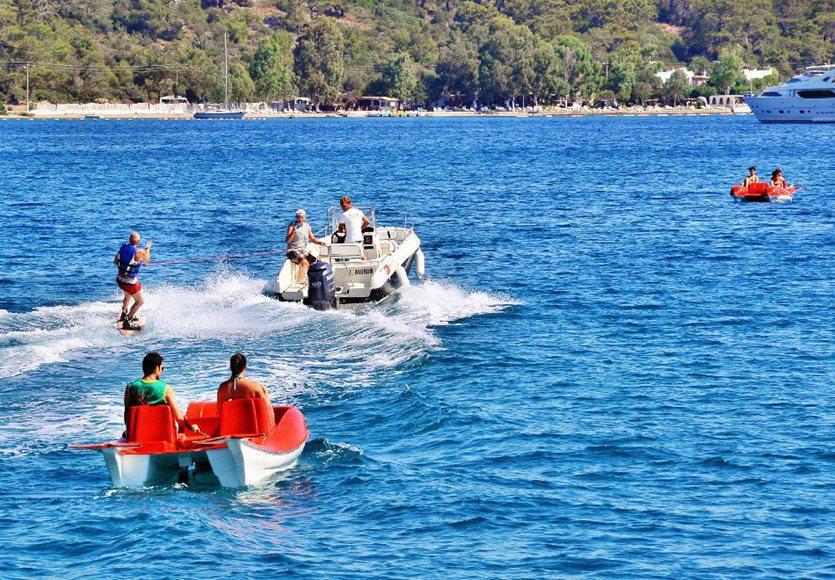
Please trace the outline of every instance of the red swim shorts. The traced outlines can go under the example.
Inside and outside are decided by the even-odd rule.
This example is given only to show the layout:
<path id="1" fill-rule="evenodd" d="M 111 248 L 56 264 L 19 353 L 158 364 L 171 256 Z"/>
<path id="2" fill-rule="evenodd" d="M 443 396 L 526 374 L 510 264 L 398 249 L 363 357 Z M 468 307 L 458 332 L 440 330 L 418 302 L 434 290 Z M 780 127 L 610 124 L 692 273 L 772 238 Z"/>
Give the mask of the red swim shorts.
<path id="1" fill-rule="evenodd" d="M 131 296 L 138 292 L 142 289 L 141 283 L 137 282 L 133 284 L 129 284 L 122 281 L 117 278 L 116 282 L 119 288 Z"/>

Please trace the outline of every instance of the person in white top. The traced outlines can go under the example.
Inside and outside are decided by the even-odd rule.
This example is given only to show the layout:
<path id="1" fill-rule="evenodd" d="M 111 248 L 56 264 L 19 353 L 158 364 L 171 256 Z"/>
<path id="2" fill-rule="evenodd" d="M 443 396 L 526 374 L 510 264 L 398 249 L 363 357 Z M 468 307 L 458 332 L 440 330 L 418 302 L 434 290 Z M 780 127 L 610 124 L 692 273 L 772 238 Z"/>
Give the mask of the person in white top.
<path id="1" fill-rule="evenodd" d="M 307 245 L 311 242 L 324 247 L 326 243 L 318 239 L 314 235 L 310 226 L 306 220 L 306 212 L 303 208 L 296 211 L 296 219 L 288 225 L 286 236 L 287 252 L 286 250 L 287 258 L 299 266 L 296 278 L 296 283 L 304 283 L 306 280 L 306 275 L 310 264 L 315 261 L 315 257 L 308 254 L 307 249 Z"/>
<path id="2" fill-rule="evenodd" d="M 338 231 L 345 234 L 345 243 L 353 243 L 362 242 L 362 231 L 370 225 L 370 221 L 361 210 L 352 207 L 352 201 L 350 197 L 345 196 L 340 199 L 340 204 L 343 211 L 338 220 Z"/>

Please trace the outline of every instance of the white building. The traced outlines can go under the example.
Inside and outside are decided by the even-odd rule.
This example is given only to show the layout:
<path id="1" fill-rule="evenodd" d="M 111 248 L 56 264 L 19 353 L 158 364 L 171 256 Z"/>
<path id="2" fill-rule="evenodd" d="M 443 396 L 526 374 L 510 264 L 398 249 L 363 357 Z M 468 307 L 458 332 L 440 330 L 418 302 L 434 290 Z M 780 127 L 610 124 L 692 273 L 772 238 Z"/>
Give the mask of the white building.
<path id="1" fill-rule="evenodd" d="M 742 73 L 745 79 L 750 82 L 751 81 L 760 79 L 765 78 L 771 76 L 774 72 L 774 68 L 762 69 L 749 69 L 745 68 L 747 69 L 743 69 Z"/>
<path id="2" fill-rule="evenodd" d="M 657 72 L 656 76 L 660 79 L 662 83 L 666 83 L 676 71 L 681 72 L 686 76 L 689 85 L 698 87 L 707 82 L 710 77 L 705 71 L 699 73 L 691 71 L 684 67 L 679 67 L 670 70 Z"/>

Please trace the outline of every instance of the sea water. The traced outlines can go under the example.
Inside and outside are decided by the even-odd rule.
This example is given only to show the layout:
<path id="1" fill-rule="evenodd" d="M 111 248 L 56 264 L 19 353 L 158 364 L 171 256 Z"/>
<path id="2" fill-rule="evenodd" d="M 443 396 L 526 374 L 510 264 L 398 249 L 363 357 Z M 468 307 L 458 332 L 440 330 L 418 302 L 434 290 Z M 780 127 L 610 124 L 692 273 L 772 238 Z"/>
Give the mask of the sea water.
<path id="1" fill-rule="evenodd" d="M 0 121 L 0 576 L 310 576 L 539 577 L 548 575 L 671 576 L 823 575 L 835 573 L 835 412 L 833 408 L 833 200 L 835 132 L 831 126 L 765 126 L 748 117 L 281 120 L 230 122 L 140 121 Z M 234 351 L 250 357 L 250 376 L 266 383 L 275 403 L 298 405 L 307 418 L 311 437 L 296 467 L 263 485 L 237 491 L 200 485 L 113 490 L 101 455 L 67 448 L 120 436 L 124 384 L 141 376 L 141 357 L 153 349 L 166 356 L 165 376 L 182 402 L 212 399 Z M 319 312 L 273 300 L 265 292 L 282 262 L 279 254 L 144 267 L 146 331 L 126 339 L 112 328 L 118 309 L 112 257 L 133 228 L 154 243 L 154 260 L 166 262 L 282 249 L 285 228 L 301 206 L 317 231 L 343 193 L 361 207 L 376 206 L 382 224 L 413 222 L 426 254 L 428 276 L 388 303 L 359 313 Z M 779 165 L 789 181 L 805 186 L 790 204 L 739 204 L 727 194 L 753 163 L 763 177 Z"/>

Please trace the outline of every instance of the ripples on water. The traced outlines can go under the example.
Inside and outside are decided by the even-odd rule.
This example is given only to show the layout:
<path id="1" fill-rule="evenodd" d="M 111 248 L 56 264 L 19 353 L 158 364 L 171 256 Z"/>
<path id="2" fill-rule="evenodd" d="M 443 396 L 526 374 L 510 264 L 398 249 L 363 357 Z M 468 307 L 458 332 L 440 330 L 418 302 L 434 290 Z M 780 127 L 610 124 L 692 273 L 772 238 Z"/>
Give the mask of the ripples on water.
<path id="1" fill-rule="evenodd" d="M 0 549 L 0 574 L 20 575 L 274 575 L 286 569 L 303 575 L 541 576 L 550 573 L 612 575 L 804 575 L 833 573 L 832 320 L 833 131 L 825 126 L 771 127 L 738 118 L 295 120 L 234 123 L 134 122 L 0 122 L 0 310 Z M 153 348 L 166 354 L 168 378 L 184 401 L 211 398 L 232 351 L 243 350 L 276 400 L 301 406 L 312 434 L 298 467 L 257 489 L 223 491 L 200 479 L 183 488 L 112 490 L 100 455 L 70 452 L 68 443 L 108 440 L 120 432 L 122 385 L 137 376 L 142 354 Z M 112 253 L 131 227 L 153 240 L 159 261 L 273 247 L 296 207 L 307 207 L 317 227 L 342 191 L 379 208 L 384 223 L 414 216 L 432 276 L 391 303 L 360 313 L 321 313 L 273 301 L 262 292 L 278 266 L 276 258 L 145 268 L 147 332 L 126 340 L 113 331 Z M 790 179 L 807 186 L 790 205 L 734 204 L 726 192 L 752 162 L 764 173 L 779 164 Z"/>

